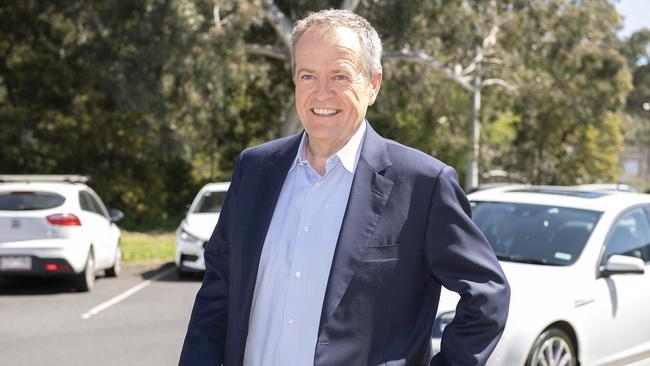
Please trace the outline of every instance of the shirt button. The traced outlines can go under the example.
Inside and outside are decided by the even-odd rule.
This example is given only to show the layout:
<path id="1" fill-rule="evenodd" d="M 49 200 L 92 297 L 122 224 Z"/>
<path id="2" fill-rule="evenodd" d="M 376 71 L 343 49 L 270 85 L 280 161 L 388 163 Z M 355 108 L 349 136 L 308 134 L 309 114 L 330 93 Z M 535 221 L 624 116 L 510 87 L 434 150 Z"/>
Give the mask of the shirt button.
<path id="1" fill-rule="evenodd" d="M 296 272 L 295 275 L 295 277 L 299 278 L 300 276 L 301 278 L 301 272 Z"/>
<path id="2" fill-rule="evenodd" d="M 292 318 L 288 320 L 288 324 L 291 325 L 294 323 L 294 318 L 293 320 Z"/>
<path id="3" fill-rule="evenodd" d="M 304 232 L 308 232 L 309 230 L 309 226 L 307 225 L 306 224 L 303 228 Z"/>
<path id="4" fill-rule="evenodd" d="M 317 188 L 321 186 L 321 183 L 319 182 L 317 182 L 313 185 Z"/>

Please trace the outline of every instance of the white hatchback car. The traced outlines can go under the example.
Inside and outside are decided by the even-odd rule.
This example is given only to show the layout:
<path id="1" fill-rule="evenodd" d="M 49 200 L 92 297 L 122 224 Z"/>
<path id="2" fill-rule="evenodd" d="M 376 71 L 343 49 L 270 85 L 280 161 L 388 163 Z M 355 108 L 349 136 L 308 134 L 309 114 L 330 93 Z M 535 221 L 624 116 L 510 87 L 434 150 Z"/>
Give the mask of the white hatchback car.
<path id="1" fill-rule="evenodd" d="M 203 253 L 206 245 L 219 218 L 220 211 L 230 184 L 229 182 L 207 183 L 198 193 L 189 207 L 186 216 L 179 226 L 176 232 L 176 252 L 175 261 L 178 272 L 181 275 L 191 272 L 203 272 L 205 268 Z"/>
<path id="2" fill-rule="evenodd" d="M 119 274 L 121 265 L 120 230 L 114 223 L 123 217 L 123 213 L 118 210 L 107 210 L 98 195 L 84 183 L 88 178 L 77 176 L 0 176 L 0 275 L 19 276 L 31 275 L 64 276 L 72 277 L 76 288 L 81 291 L 89 291 L 94 285 L 96 270 L 104 270 L 107 277 L 113 277 Z"/>
<path id="3" fill-rule="evenodd" d="M 512 291 L 509 317 L 502 338 L 487 365 L 595 365 L 650 364 L 650 204 L 650 194 L 589 190 L 565 187 L 502 187 L 475 192 L 469 195 L 473 211 L 473 219 L 491 243 L 511 286 Z M 446 325 L 453 321 L 458 295 L 443 289 L 432 338 L 434 350 L 439 349 L 441 336 Z"/>

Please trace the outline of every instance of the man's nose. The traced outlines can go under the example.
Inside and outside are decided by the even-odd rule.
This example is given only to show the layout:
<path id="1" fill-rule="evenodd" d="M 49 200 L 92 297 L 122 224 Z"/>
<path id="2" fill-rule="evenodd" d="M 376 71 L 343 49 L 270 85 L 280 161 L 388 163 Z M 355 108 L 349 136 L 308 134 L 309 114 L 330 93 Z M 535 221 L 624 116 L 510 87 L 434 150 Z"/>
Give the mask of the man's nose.
<path id="1" fill-rule="evenodd" d="M 316 99 L 320 101 L 326 100 L 332 98 L 333 94 L 332 84 L 330 80 L 326 79 L 319 79 L 316 86 L 315 95 Z"/>

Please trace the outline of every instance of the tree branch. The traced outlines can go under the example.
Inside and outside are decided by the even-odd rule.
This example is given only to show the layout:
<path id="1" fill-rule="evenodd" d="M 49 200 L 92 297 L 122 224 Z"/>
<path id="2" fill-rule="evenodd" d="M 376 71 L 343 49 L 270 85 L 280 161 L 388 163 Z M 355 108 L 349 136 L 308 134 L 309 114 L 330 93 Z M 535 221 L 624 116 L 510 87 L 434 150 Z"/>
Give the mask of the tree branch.
<path id="1" fill-rule="evenodd" d="M 221 33 L 222 31 L 226 31 L 228 27 L 232 25 L 233 16 L 234 15 L 230 14 L 223 18 L 221 18 L 220 13 L 220 9 L 218 4 L 216 0 L 215 0 L 213 8 L 213 25 L 214 23 L 213 30 L 217 33 Z"/>
<path id="2" fill-rule="evenodd" d="M 219 12 L 220 12 L 219 6 L 217 1 L 216 0 L 214 1 L 213 12 L 213 20 L 214 26 L 218 32 L 219 31 L 221 30 L 221 23 L 220 16 Z"/>
<path id="3" fill-rule="evenodd" d="M 360 0 L 343 0 L 340 7 L 341 9 L 348 10 L 354 12 L 355 12 L 360 2 Z"/>
<path id="4" fill-rule="evenodd" d="M 281 60 L 288 61 L 289 57 L 287 53 L 285 48 L 276 47 L 269 45 L 249 44 L 245 44 L 245 51 L 250 54 L 264 56 Z"/>
<path id="5" fill-rule="evenodd" d="M 488 35 L 482 40 L 482 45 L 477 47 L 477 52 L 475 56 L 467 67 L 463 70 L 462 74 L 467 75 L 474 71 L 478 64 L 482 62 L 487 51 L 489 51 L 496 43 L 497 38 L 497 34 L 499 30 L 499 23 L 496 23 L 491 29 Z"/>
<path id="6" fill-rule="evenodd" d="M 284 13 L 278 8 L 272 0 L 265 0 L 266 10 L 266 16 L 269 21 L 280 37 L 287 48 L 291 50 L 291 35 L 293 27 L 291 23 Z"/>
<path id="7" fill-rule="evenodd" d="M 484 86 L 497 85 L 504 87 L 506 89 L 511 92 L 516 90 L 517 88 L 511 84 L 501 79 L 493 78 L 491 79 L 486 79 L 482 81 L 481 86 L 484 87 Z"/>
<path id="8" fill-rule="evenodd" d="M 449 79 L 450 79 L 469 91 L 474 91 L 474 87 L 469 83 L 469 79 L 464 77 L 458 73 L 453 71 L 444 65 L 436 61 L 430 56 L 422 52 L 412 51 L 407 49 L 403 49 L 398 51 L 389 51 L 384 53 L 384 60 L 400 60 L 410 62 L 421 63 L 431 67 L 444 74 Z"/>

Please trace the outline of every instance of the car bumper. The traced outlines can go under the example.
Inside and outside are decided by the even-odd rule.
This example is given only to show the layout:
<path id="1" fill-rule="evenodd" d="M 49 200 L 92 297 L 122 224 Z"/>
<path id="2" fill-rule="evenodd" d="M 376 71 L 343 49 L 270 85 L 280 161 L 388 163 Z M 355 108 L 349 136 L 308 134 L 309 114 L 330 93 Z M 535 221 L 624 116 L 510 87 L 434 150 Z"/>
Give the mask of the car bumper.
<path id="1" fill-rule="evenodd" d="M 22 275 L 39 274 L 54 274 L 79 273 L 84 270 L 89 249 L 89 244 L 84 244 L 66 239 L 47 239 L 45 240 L 34 240 L 4 243 L 0 243 L 0 257 L 5 257 L 2 260 L 5 266 L 0 269 L 0 274 Z M 7 267 L 8 263 L 23 258 L 21 259 L 30 258 L 30 267 L 16 268 Z"/>
<path id="2" fill-rule="evenodd" d="M 181 240 L 177 237 L 176 246 L 176 251 L 175 262 L 178 269 L 185 271 L 192 271 L 201 272 L 205 271 L 204 252 L 204 248 L 207 242 L 190 242 Z"/>

